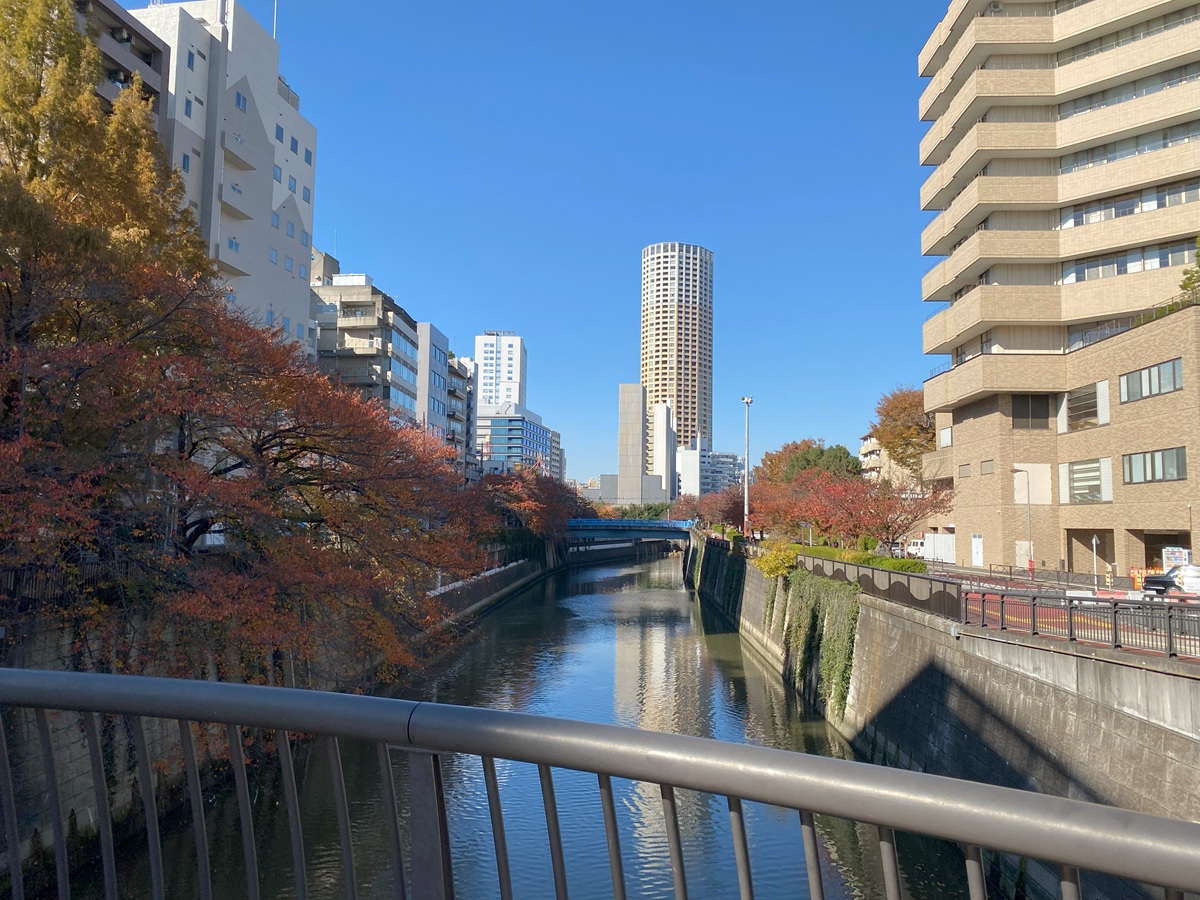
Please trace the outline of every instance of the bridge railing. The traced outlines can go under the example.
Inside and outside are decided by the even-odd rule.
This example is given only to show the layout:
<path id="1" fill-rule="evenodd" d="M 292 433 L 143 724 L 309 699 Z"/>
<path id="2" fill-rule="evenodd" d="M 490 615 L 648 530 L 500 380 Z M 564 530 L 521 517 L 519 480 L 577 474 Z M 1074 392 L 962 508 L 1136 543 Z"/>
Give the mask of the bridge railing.
<path id="1" fill-rule="evenodd" d="M 291 749 L 296 734 L 326 736 L 341 847 L 344 896 L 356 896 L 353 834 L 340 762 L 339 741 L 360 740 L 376 744 L 383 800 L 380 818 L 388 835 L 396 896 L 452 898 L 454 869 L 447 806 L 454 798 L 441 784 L 444 754 L 464 754 L 478 758 L 486 786 L 500 897 L 512 897 L 511 868 L 528 860 L 509 860 L 496 773 L 497 758 L 534 765 L 539 772 L 556 897 L 567 896 L 567 860 L 555 802 L 554 768 L 593 773 L 605 834 L 585 838 L 607 844 L 614 898 L 627 896 L 611 779 L 622 778 L 658 786 L 675 897 L 687 897 L 686 867 L 675 794 L 681 788 L 726 797 L 741 897 L 753 897 L 750 846 L 743 817 L 744 800 L 798 811 L 810 897 L 825 896 L 813 814 L 831 815 L 874 825 L 887 898 L 901 898 L 895 832 L 905 831 L 961 843 L 965 858 L 963 878 L 972 900 L 986 900 L 982 850 L 1002 851 L 1058 864 L 1063 897 L 1081 897 L 1080 870 L 1101 872 L 1161 887 L 1170 900 L 1182 900 L 1184 890 L 1200 891 L 1200 825 L 1055 797 L 806 754 L 626 728 L 474 708 L 278 688 L 142 677 L 0 669 L 0 700 L 11 723 L 13 706 L 33 710 L 42 751 L 59 896 L 71 896 L 66 837 L 47 710 L 77 710 L 86 737 L 96 797 L 106 896 L 118 897 L 104 754 L 98 744 L 98 713 L 126 715 L 137 749 L 137 771 L 146 818 L 152 896 L 164 897 L 163 865 L 152 773 L 157 763 L 147 751 L 145 718 L 177 721 L 193 815 L 200 897 L 213 896 L 195 749 L 194 723 L 220 723 L 227 733 L 238 802 L 248 897 L 259 896 L 258 864 L 240 729 L 250 726 L 275 730 L 291 841 L 296 897 L 307 898 L 303 834 Z M 8 744 L 0 727 L 0 795 L 14 898 L 22 899 L 18 825 Z M 409 859 L 405 862 L 393 779 L 392 752 L 409 753 L 407 820 Z"/>
<path id="2" fill-rule="evenodd" d="M 604 519 L 570 519 L 568 524 L 570 529 L 611 528 L 638 530 L 662 530 L 666 529 L 688 531 L 692 523 L 687 520 L 650 520 L 628 519 Z"/>

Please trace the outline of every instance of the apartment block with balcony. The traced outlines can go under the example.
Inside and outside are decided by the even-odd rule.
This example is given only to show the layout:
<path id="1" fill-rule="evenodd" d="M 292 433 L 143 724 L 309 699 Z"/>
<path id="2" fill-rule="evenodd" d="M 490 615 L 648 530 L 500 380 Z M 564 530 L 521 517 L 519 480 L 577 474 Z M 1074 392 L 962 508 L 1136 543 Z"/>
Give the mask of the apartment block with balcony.
<path id="1" fill-rule="evenodd" d="M 1178 295 L 1184 268 L 1194 265 L 1200 221 L 1200 4 L 1149 0 L 1061 0 L 1036 3 L 954 0 L 919 55 L 919 72 L 929 80 L 919 102 L 920 117 L 932 124 L 920 145 L 920 162 L 932 168 L 920 194 L 923 208 L 936 214 L 922 233 L 922 251 L 938 259 L 922 280 L 923 298 L 941 306 L 924 322 L 924 352 L 946 358 L 925 383 L 925 405 L 937 418 L 939 447 L 925 458 L 925 479 L 954 485 L 954 510 L 933 526 L 956 534 L 956 561 L 963 564 L 1043 565 L 1104 574 L 1161 563 L 1163 546 L 1192 547 L 1191 509 L 1200 499 L 1185 459 L 1200 452 L 1195 391 L 1200 337 L 1193 307 L 1161 315 Z"/>
<path id="2" fill-rule="evenodd" d="M 159 2 L 127 13 L 170 48 L 171 66 L 163 90 L 166 100 L 161 131 L 170 157 L 186 186 L 186 201 L 193 210 L 210 253 L 217 262 L 230 299 L 262 323 L 279 328 L 288 339 L 300 341 L 313 353 L 316 348 L 316 323 L 309 318 L 309 282 L 316 162 L 316 129 L 300 112 L 300 98 L 279 73 L 279 43 L 235 0 L 191 0 L 187 2 Z"/>
<path id="3" fill-rule="evenodd" d="M 92 37 L 100 52 L 103 79 L 96 89 L 107 111 L 120 92 L 130 84 L 134 73 L 141 78 L 145 95 L 150 98 L 161 134 L 164 122 L 163 112 L 171 54 L 169 46 L 150 29 L 145 26 L 113 0 L 75 0 L 77 26 Z"/>

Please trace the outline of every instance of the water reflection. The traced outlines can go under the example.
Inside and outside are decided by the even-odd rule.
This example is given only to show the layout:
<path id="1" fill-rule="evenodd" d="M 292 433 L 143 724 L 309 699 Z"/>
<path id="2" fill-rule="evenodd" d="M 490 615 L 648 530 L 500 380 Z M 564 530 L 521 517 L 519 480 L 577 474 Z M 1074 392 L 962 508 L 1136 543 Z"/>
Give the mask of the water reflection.
<path id="1" fill-rule="evenodd" d="M 403 692 L 403 696 L 637 727 L 797 750 L 827 756 L 847 756 L 847 747 L 722 624 L 704 619 L 682 582 L 679 556 L 651 563 L 580 570 L 533 587 L 487 616 L 460 654 Z M 482 769 L 476 757 L 450 757 L 444 766 L 458 897 L 474 899 L 499 896 Z M 613 779 L 628 896 L 672 898 L 673 886 L 658 786 Z M 554 782 L 572 898 L 613 895 L 595 776 L 555 769 Z M 537 767 L 496 761 L 517 898 L 554 896 Z M 342 746 L 360 897 L 395 897 L 374 749 L 350 743 Z M 697 898 L 737 896 L 737 878 L 725 800 L 680 790 L 676 799 L 690 895 Z M 305 745 L 301 792 L 310 897 L 344 896 L 337 825 L 330 797 L 330 770 L 322 741 Z M 758 804 L 745 805 L 756 897 L 807 897 L 800 828 L 797 814 Z M 818 819 L 828 898 L 873 898 L 882 895 L 875 829 L 838 820 Z M 286 816 L 273 773 L 260 772 L 255 812 L 264 897 L 294 897 Z M 906 897 L 960 897 L 961 858 L 941 845 L 914 847 L 901 835 Z M 223 797 L 210 809 L 216 897 L 244 896 L 243 867 L 235 804 Z M 191 838 L 185 833 L 166 837 L 170 896 L 196 896 Z M 126 857 L 120 895 L 136 897 L 148 882 L 144 861 Z M 391 752 L 402 824 L 407 818 L 407 753 Z"/>

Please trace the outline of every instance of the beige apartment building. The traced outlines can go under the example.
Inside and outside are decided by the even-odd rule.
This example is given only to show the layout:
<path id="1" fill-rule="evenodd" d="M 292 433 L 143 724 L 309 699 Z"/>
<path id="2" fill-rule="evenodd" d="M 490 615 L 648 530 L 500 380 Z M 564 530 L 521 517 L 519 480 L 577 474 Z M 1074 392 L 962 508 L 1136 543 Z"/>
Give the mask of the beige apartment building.
<path id="1" fill-rule="evenodd" d="M 920 99 L 920 118 L 932 123 L 920 146 L 920 162 L 933 167 L 921 191 L 922 208 L 938 213 L 922 233 L 922 253 L 941 258 L 922 279 L 923 299 L 944 304 L 923 326 L 923 352 L 950 358 L 924 384 L 926 409 L 936 413 L 939 447 L 925 458 L 925 478 L 954 484 L 955 508 L 930 530 L 954 532 L 956 563 L 1035 565 L 1126 575 L 1131 568 L 1160 564 L 1164 547 L 1192 547 L 1193 509 L 1200 515 L 1200 392 L 1200 311 L 1194 306 L 1165 315 L 1147 313 L 1178 297 L 1185 268 L 1195 264 L 1195 238 L 1200 229 L 1200 4 L 1146 0 L 1065 0 L 1037 3 L 955 0 L 919 55 L 919 73 L 929 80 Z"/>

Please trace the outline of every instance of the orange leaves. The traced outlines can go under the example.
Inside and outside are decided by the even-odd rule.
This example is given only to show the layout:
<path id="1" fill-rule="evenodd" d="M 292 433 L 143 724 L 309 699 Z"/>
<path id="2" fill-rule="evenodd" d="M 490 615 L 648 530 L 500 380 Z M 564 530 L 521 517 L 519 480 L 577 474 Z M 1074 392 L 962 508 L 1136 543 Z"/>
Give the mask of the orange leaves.
<path id="1" fill-rule="evenodd" d="M 526 529 L 538 537 L 553 542 L 565 538 L 570 518 L 588 516 L 592 511 L 574 490 L 555 480 L 538 474 L 528 469 L 514 474 L 485 476 L 479 485 L 488 501 L 489 508 L 507 525 Z"/>

